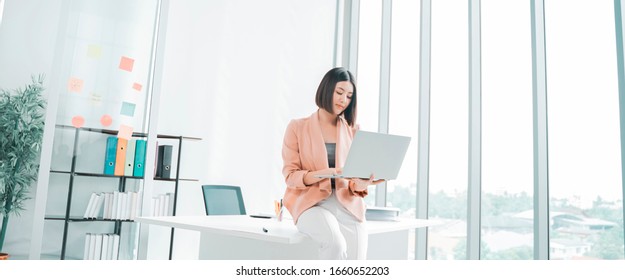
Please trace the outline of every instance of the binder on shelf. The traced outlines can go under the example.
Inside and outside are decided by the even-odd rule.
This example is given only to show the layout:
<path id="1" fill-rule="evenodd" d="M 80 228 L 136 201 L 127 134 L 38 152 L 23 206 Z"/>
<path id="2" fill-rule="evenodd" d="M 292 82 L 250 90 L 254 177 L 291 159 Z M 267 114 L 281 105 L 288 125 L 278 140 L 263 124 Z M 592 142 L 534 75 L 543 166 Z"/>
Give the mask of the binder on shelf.
<path id="1" fill-rule="evenodd" d="M 86 233 L 85 238 L 84 247 L 84 251 L 83 258 L 84 260 L 88 260 L 89 259 L 90 247 L 90 241 L 92 237 L 92 234 L 90 233 Z"/>
<path id="2" fill-rule="evenodd" d="M 92 260 L 96 259 L 95 258 L 96 244 L 97 234 L 91 234 L 90 238 L 89 247 L 89 255 L 87 259 Z"/>
<path id="3" fill-rule="evenodd" d="M 137 198 L 138 196 L 136 192 L 131 192 L 130 195 L 131 199 L 130 200 L 130 212 L 129 219 L 132 221 L 134 221 L 137 216 Z"/>
<path id="4" fill-rule="evenodd" d="M 112 193 L 103 193 L 104 200 L 103 207 L 103 211 L 102 218 L 105 219 L 110 219 L 110 199 L 111 201 L 110 194 Z"/>
<path id="5" fill-rule="evenodd" d="M 95 247 L 94 258 L 95 260 L 99 260 L 101 256 L 102 244 L 103 238 L 102 234 L 96 234 L 96 240 Z"/>
<path id="6" fill-rule="evenodd" d="M 124 194 L 123 192 L 119 192 L 118 195 L 117 207 L 116 212 L 117 213 L 115 219 L 120 220 L 124 219 L 123 218 L 122 214 L 123 206 L 123 200 Z"/>
<path id="7" fill-rule="evenodd" d="M 88 202 L 83 218 L 87 219 L 91 218 L 91 214 L 92 210 L 95 206 L 96 200 L 96 193 L 92 193 Z"/>
<path id="8" fill-rule="evenodd" d="M 113 197 L 111 213 L 111 219 L 116 220 L 118 219 L 118 208 L 119 196 L 119 192 L 114 190 Z"/>
<path id="9" fill-rule="evenodd" d="M 173 145 L 160 145 L 158 147 L 157 168 L 155 176 L 158 178 L 165 178 L 169 179 L 171 174 L 172 155 Z"/>
<path id="10" fill-rule="evenodd" d="M 91 210 L 90 217 L 90 218 L 97 219 L 100 214 L 102 211 L 104 199 L 104 195 L 102 194 L 96 194 L 96 198 L 94 206 Z"/>
<path id="11" fill-rule="evenodd" d="M 118 138 L 117 142 L 116 157 L 114 172 L 114 175 L 119 176 L 123 176 L 124 174 L 126 159 L 126 151 L 128 143 L 128 140 L 122 138 Z"/>
<path id="12" fill-rule="evenodd" d="M 144 177 L 144 168 L 146 155 L 147 141 L 143 139 L 137 139 L 135 145 L 135 152 L 134 161 L 133 176 L 138 177 Z"/>
<path id="13" fill-rule="evenodd" d="M 104 174 L 110 175 L 114 175 L 115 171 L 115 163 L 116 159 L 117 147 L 118 138 L 114 136 L 109 136 L 107 139 L 105 154 L 104 169 Z"/>
<path id="14" fill-rule="evenodd" d="M 107 260 L 108 249 L 109 247 L 109 235 L 107 234 L 102 234 L 102 247 L 101 251 L 100 260 Z"/>
<path id="15" fill-rule="evenodd" d="M 111 260 L 115 259 L 113 257 L 114 239 L 116 235 L 114 234 L 108 234 L 109 236 L 109 242 L 107 252 L 107 260 Z"/>
<path id="16" fill-rule="evenodd" d="M 167 192 L 168 200 L 167 212 L 166 215 L 169 216 L 173 216 L 174 205 L 175 199 L 175 195 L 173 192 L 169 192 L 168 194 Z"/>
<path id="17" fill-rule="evenodd" d="M 135 155 L 136 139 L 131 139 L 127 141 L 129 142 L 128 143 L 126 151 L 126 158 L 124 174 L 126 176 L 133 176 L 134 161 Z"/>
<path id="18" fill-rule="evenodd" d="M 118 257 L 120 242 L 120 236 L 116 234 L 114 234 L 113 237 L 113 253 L 112 260 L 117 260 L 120 258 Z"/>

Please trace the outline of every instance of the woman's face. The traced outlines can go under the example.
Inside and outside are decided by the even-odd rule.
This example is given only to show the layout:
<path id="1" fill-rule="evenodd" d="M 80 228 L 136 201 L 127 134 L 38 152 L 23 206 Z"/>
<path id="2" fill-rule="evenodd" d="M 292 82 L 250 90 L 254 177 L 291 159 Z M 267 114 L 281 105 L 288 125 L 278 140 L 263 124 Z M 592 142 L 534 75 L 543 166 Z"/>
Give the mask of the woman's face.
<path id="1" fill-rule="evenodd" d="M 333 110 L 335 115 L 339 115 L 347 108 L 351 101 L 353 93 L 353 86 L 351 82 L 347 81 L 342 81 L 337 83 L 334 90 L 333 99 Z"/>

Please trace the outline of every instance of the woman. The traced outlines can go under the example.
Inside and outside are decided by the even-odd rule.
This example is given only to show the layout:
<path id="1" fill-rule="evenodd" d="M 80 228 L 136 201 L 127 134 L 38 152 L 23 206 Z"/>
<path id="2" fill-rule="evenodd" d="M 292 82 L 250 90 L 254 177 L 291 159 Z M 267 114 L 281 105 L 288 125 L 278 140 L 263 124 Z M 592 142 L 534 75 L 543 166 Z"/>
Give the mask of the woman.
<path id="1" fill-rule="evenodd" d="M 308 117 L 290 121 L 285 133 L 282 154 L 284 163 L 283 172 L 287 186 L 284 196 L 284 205 L 290 212 L 299 231 L 311 237 L 319 246 L 320 259 L 366 259 L 367 235 L 364 222 L 365 206 L 363 199 L 368 193 L 367 189 L 369 185 L 380 184 L 383 180 L 372 181 L 373 174 L 369 180 L 357 179 L 327 179 L 317 178 L 316 175 L 340 174 L 354 135 L 358 127 L 355 123 L 356 117 L 357 93 L 354 76 L 346 68 L 338 67 L 327 72 L 321 81 L 317 91 L 315 100 L 319 109 Z"/>

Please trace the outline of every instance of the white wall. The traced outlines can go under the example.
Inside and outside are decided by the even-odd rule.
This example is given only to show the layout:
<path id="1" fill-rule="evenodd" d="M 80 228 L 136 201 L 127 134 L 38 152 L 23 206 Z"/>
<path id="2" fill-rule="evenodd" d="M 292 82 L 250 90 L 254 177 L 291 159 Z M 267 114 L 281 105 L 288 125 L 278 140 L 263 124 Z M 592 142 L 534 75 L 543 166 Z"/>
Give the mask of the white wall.
<path id="1" fill-rule="evenodd" d="M 46 0 L 6 0 L 2 20 L 0 24 L 0 88 L 11 89 L 22 87 L 31 82 L 31 75 L 45 74 L 47 78 L 43 85 L 49 85 L 49 80 L 52 75 L 52 65 L 61 5 L 61 0 L 50 1 Z M 34 200 L 28 200 L 25 206 L 26 210 L 18 216 L 10 216 L 8 228 L 3 251 L 11 253 L 11 259 L 19 259 L 26 258 L 29 250 L 30 242 L 30 233 L 32 229 Z M 36 188 L 34 183 L 30 197 L 34 197 Z M 44 95 L 48 95 L 49 91 L 44 91 Z"/>
<path id="2" fill-rule="evenodd" d="M 183 143 L 182 177 L 198 178 L 200 182 L 180 184 L 178 215 L 204 215 L 204 209 L 200 185 L 205 184 L 228 184 L 242 186 L 247 212 L 253 213 L 274 211 L 272 201 L 281 197 L 285 187 L 281 172 L 282 166 L 281 152 L 283 133 L 290 119 L 308 116 L 315 110 L 314 97 L 318 84 L 325 72 L 332 67 L 336 2 L 332 0 L 318 1 L 293 1 L 283 0 L 261 1 L 240 0 L 232 1 L 171 1 L 168 22 L 163 86 L 159 111 L 158 129 L 159 133 L 201 137 L 203 141 Z M 198 237 L 193 233 L 176 231 L 174 258 L 193 258 Z M 151 255 L 154 259 L 166 257 L 161 249 L 159 256 Z"/>

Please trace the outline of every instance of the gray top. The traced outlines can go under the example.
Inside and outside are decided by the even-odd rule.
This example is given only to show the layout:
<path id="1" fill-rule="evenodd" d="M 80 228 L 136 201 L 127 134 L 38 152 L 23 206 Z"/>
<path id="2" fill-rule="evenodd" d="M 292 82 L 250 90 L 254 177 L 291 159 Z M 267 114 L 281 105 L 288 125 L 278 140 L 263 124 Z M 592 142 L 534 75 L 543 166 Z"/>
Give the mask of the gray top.
<path id="1" fill-rule="evenodd" d="M 326 148 L 327 152 L 328 162 L 330 168 L 334 168 L 335 167 L 336 149 L 336 143 L 325 143 Z M 331 186 L 333 190 L 335 187 L 335 179 L 331 179 Z"/>

